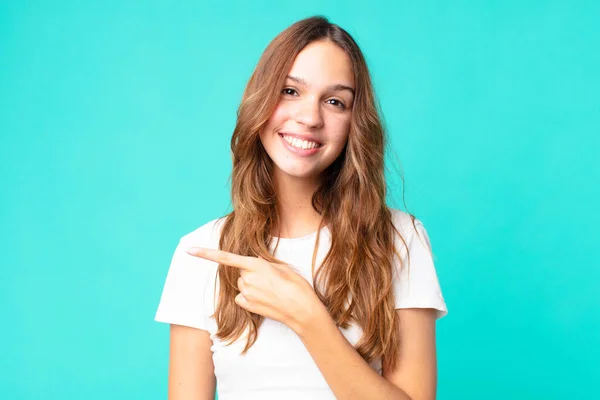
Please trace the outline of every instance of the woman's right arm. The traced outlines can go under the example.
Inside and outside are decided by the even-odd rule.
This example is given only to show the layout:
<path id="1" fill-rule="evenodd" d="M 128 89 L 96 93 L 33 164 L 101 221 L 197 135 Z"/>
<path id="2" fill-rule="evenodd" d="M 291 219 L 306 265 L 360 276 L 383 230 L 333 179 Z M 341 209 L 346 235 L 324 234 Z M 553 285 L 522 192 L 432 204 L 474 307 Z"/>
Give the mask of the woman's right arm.
<path id="1" fill-rule="evenodd" d="M 207 331 L 185 326 L 170 324 L 170 354 L 168 388 L 168 400 L 188 400 L 192 399 L 215 400 L 216 379 L 214 373 L 214 368 L 211 349 L 212 341 Z"/>

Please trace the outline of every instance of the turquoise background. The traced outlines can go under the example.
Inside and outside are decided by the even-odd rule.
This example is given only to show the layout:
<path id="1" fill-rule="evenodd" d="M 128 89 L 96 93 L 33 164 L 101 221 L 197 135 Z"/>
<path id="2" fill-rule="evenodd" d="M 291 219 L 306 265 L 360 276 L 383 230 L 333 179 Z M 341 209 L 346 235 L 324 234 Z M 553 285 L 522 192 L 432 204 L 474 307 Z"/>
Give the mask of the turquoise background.
<path id="1" fill-rule="evenodd" d="M 594 377 L 600 376 L 599 267 L 599 169 L 594 159 L 600 149 L 600 56 L 599 3 L 566 1 L 350 2 L 229 2 L 223 5 L 198 1 L 80 2 L 3 1 L 0 5 L 0 227 L 0 286 L 1 314 L 0 399 L 165 399 L 168 367 L 168 326 L 153 321 L 170 259 L 180 236 L 228 211 L 229 142 L 243 88 L 264 48 L 275 35 L 295 21 L 314 14 L 324 14 L 353 34 L 367 56 L 395 151 L 403 165 L 407 208 L 423 221 L 431 237 L 438 273 L 450 314 L 438 322 L 439 399 L 583 399 L 595 395 Z M 394 199 L 402 203 L 402 187 L 397 177 L 391 177 Z"/>

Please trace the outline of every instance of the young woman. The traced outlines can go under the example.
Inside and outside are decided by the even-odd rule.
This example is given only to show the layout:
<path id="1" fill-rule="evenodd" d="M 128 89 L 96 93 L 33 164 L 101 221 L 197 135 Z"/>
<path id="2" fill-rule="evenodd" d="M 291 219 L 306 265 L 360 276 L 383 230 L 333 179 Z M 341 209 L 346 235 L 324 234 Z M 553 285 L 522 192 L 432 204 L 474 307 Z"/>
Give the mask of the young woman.
<path id="1" fill-rule="evenodd" d="M 447 312 L 432 259 L 430 243 L 422 222 L 407 213 L 387 207 L 385 200 L 384 157 L 385 134 L 379 119 L 368 69 L 361 51 L 348 32 L 318 16 L 297 22 L 278 35 L 265 50 L 244 92 L 231 142 L 233 162 L 232 181 L 232 213 L 207 223 L 180 239 L 170 266 L 155 320 L 171 324 L 169 386 L 169 399 L 213 399 L 217 382 L 219 400 L 244 399 L 435 399 L 437 380 L 435 322 Z"/>

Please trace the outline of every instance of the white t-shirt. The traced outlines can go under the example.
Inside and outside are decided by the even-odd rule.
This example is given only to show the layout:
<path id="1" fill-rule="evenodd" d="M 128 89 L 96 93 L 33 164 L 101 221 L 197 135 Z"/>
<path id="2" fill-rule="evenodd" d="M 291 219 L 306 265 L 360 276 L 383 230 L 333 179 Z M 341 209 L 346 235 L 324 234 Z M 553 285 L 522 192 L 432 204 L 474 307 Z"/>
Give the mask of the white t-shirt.
<path id="1" fill-rule="evenodd" d="M 299 399 L 336 399 L 312 358 L 295 332 L 284 324 L 266 317 L 259 329 L 257 340 L 244 357 L 240 355 L 245 343 L 244 335 L 228 347 L 216 336 L 217 326 L 214 318 L 208 318 L 215 310 L 215 291 L 218 296 L 217 263 L 189 255 L 184 251 L 193 246 L 217 249 L 221 230 L 224 219 L 215 219 L 182 237 L 173 255 L 158 309 L 155 317 L 156 321 L 192 327 L 208 331 L 213 342 L 211 349 L 213 353 L 214 372 L 217 379 L 217 389 L 220 400 L 257 399 L 263 400 L 276 399 L 294 400 Z M 419 220 L 415 220 L 416 232 L 408 214 L 392 208 L 393 221 L 409 247 L 410 267 L 405 263 L 398 276 L 399 265 L 396 266 L 393 286 L 396 308 L 433 308 L 437 310 L 437 319 L 448 314 L 432 259 L 430 242 L 426 231 Z M 275 257 L 293 266 L 312 286 L 311 265 L 317 231 L 299 238 L 280 238 Z M 329 229 L 324 227 L 321 233 L 315 269 L 320 265 L 331 244 Z M 346 329 L 339 329 L 353 346 L 357 343 L 362 332 L 360 327 L 354 325 Z M 402 258 L 406 260 L 406 250 L 397 237 L 397 248 Z M 370 365 L 381 375 L 381 360 L 374 360 Z"/>

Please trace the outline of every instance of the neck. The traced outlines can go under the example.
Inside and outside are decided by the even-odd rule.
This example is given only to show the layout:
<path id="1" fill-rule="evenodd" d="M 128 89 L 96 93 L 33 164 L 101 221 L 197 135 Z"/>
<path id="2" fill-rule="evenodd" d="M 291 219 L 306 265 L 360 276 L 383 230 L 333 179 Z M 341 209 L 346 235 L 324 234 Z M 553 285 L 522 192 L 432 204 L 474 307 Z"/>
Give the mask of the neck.
<path id="1" fill-rule="evenodd" d="M 275 228 L 273 235 L 284 238 L 288 238 L 301 237 L 317 230 L 322 217 L 312 208 L 312 197 L 319 183 L 318 179 L 297 178 L 284 174 L 279 171 L 275 176 L 275 186 L 280 226 Z"/>

